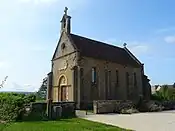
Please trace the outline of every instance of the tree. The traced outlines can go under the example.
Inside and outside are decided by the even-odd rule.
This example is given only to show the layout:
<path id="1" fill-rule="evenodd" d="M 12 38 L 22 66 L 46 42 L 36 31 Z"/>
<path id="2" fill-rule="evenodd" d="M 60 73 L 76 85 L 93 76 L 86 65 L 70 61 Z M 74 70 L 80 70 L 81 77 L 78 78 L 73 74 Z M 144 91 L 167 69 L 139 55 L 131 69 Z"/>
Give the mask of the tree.
<path id="1" fill-rule="evenodd" d="M 170 96 L 169 95 L 168 89 L 168 85 L 163 85 L 162 88 L 162 92 L 161 90 L 164 101 L 165 100 L 169 100 Z"/>
<path id="2" fill-rule="evenodd" d="M 175 88 L 175 83 L 173 83 L 173 88 Z"/>
<path id="3" fill-rule="evenodd" d="M 159 86 L 160 85 L 155 85 L 155 89 L 157 89 Z"/>
<path id="4" fill-rule="evenodd" d="M 36 97 L 37 95 L 37 99 L 42 100 L 46 100 L 47 92 L 47 77 L 45 77 L 42 82 L 41 86 L 36 94 L 37 94 Z"/>

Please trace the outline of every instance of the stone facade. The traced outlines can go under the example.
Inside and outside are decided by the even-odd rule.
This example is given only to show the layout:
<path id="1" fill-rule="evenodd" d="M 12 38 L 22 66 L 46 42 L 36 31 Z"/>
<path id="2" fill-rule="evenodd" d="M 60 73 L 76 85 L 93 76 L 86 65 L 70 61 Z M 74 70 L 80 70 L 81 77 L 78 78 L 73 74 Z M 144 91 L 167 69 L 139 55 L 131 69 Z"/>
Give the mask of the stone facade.
<path id="1" fill-rule="evenodd" d="M 80 66 L 83 70 L 83 83 L 81 83 L 82 90 L 84 90 L 81 95 L 81 100 L 88 101 L 97 100 L 114 99 L 119 100 L 134 99 L 138 99 L 140 93 L 141 95 L 142 93 L 142 77 L 141 68 L 135 68 L 128 66 L 127 67 L 119 64 L 102 60 L 92 59 L 94 58 L 83 57 L 81 60 Z M 131 82 L 133 82 L 133 73 L 136 73 L 137 75 L 137 85 L 135 85 L 132 83 L 130 83 L 129 87 L 129 91 L 127 91 L 126 75 L 125 77 L 125 75 L 127 71 L 131 77 Z M 92 77 L 92 67 L 96 67 L 97 83 L 94 85 L 92 85 L 92 81 L 91 83 Z M 109 76 L 109 71 L 111 76 L 109 82 L 111 83 L 107 84 L 105 82 L 105 71 L 107 71 Z M 128 94 L 126 93 L 131 93 L 132 96 L 128 96 Z M 116 71 L 118 72 L 118 76 L 116 76 Z M 116 77 L 118 77 L 118 85 L 117 82 Z"/>
<path id="2" fill-rule="evenodd" d="M 124 52 L 125 57 L 133 64 L 123 64 L 116 62 L 114 57 L 114 61 L 102 59 L 100 59 L 93 57 L 89 57 L 81 54 L 81 50 L 82 51 L 80 46 L 79 49 L 75 43 L 78 37 L 80 43 L 83 38 L 92 42 L 95 40 L 90 40 L 86 38 L 75 36 L 75 42 L 71 36 L 70 30 L 70 18 L 72 18 L 65 13 L 61 22 L 61 35 L 56 49 L 52 59 L 52 68 L 51 72 L 52 76 L 48 77 L 52 82 L 48 87 L 48 99 L 52 99 L 53 102 L 64 101 L 75 101 L 78 108 L 87 108 L 88 104 L 92 104 L 93 100 L 128 100 L 126 99 L 137 101 L 142 94 L 143 96 L 143 91 L 145 87 L 143 85 L 143 80 L 144 70 L 142 65 L 129 51 L 125 46 L 124 49 L 115 47 L 109 47 L 109 45 L 104 45 L 111 49 L 116 48 L 120 52 Z M 137 65 L 139 66 L 134 66 L 133 61 Z M 83 42 L 79 45 L 83 46 Z M 121 56 L 119 54 L 118 60 Z M 65 26 L 68 24 L 69 26 Z M 120 60 L 123 61 L 123 59 Z"/>
<path id="3" fill-rule="evenodd" d="M 51 105 L 50 115 L 51 115 L 49 118 L 47 114 L 47 119 L 50 118 L 48 119 L 53 119 L 69 117 L 75 117 L 76 113 L 75 115 L 75 103 L 73 102 L 53 102 Z M 45 102 L 33 102 L 35 103 L 31 103 L 25 106 L 26 111 L 24 115 L 26 119 L 27 117 L 25 116 L 31 116 L 31 118 L 29 117 L 31 119 L 35 120 L 35 116 L 39 116 L 40 115 L 41 117 L 45 115 L 47 108 L 47 103 Z M 58 108 L 62 110 L 56 110 L 54 109 L 59 109 Z"/>
<path id="4" fill-rule="evenodd" d="M 132 101 L 126 100 L 127 101 L 123 100 L 99 100 L 97 101 L 93 101 L 93 110 L 95 114 L 111 113 L 120 113 L 122 108 L 130 107 L 129 108 L 135 107 L 135 105 Z"/>
<path id="5" fill-rule="evenodd" d="M 59 90 L 60 86 L 64 87 L 67 93 L 66 96 L 66 100 L 72 101 L 74 100 L 73 95 L 74 90 L 73 85 L 73 70 L 74 68 L 77 64 L 77 53 L 71 43 L 71 42 L 65 33 L 63 33 L 60 39 L 59 44 L 59 45 L 56 52 L 55 57 L 52 62 L 53 81 L 53 88 L 52 92 L 53 96 L 53 101 L 61 101 L 61 90 Z M 64 44 L 65 48 L 64 50 L 60 47 L 62 47 L 62 44 Z"/>

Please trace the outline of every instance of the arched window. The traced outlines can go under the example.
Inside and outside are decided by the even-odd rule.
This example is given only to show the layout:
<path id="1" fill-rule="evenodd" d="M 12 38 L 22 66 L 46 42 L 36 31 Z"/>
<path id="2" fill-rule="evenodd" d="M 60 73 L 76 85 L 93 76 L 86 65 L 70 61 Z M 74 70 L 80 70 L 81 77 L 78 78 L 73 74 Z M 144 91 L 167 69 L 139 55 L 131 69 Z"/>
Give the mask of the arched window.
<path id="1" fill-rule="evenodd" d="M 137 77 L 135 71 L 134 74 L 134 86 L 137 86 Z"/>
<path id="2" fill-rule="evenodd" d="M 118 88 L 119 84 L 119 73 L 117 69 L 116 71 L 116 85 Z"/>
<path id="3" fill-rule="evenodd" d="M 97 76 L 96 72 L 96 68 L 94 66 L 92 69 L 92 83 L 96 83 L 96 78 L 97 78 L 96 74 Z"/>
<path id="4" fill-rule="evenodd" d="M 63 44 L 62 42 L 61 49 L 64 50 L 66 46 L 64 42 Z"/>

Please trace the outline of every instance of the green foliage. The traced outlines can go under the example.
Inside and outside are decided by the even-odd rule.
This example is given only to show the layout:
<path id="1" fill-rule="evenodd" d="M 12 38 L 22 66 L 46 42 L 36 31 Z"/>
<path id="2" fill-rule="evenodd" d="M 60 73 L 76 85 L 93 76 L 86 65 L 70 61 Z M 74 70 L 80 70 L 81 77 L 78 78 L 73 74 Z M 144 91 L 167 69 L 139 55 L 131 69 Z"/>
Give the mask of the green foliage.
<path id="1" fill-rule="evenodd" d="M 169 100 L 170 98 L 168 90 L 168 86 L 167 85 L 163 85 L 160 91 L 160 93 L 161 93 L 164 100 Z"/>
<path id="2" fill-rule="evenodd" d="M 24 97 L 25 103 L 35 102 L 36 100 L 36 95 L 34 94 L 30 94 L 25 96 Z"/>
<path id="3" fill-rule="evenodd" d="M 25 121 L 39 121 L 48 120 L 47 114 L 46 113 L 47 103 L 37 102 L 31 102 L 33 103 L 29 103 L 31 104 L 25 107 L 30 109 L 26 111 L 25 110 L 23 117 L 24 118 L 21 120 Z"/>
<path id="4" fill-rule="evenodd" d="M 175 83 L 173 83 L 173 88 L 175 88 Z"/>
<path id="5" fill-rule="evenodd" d="M 8 126 L 5 128 L 3 128 L 3 131 L 128 131 L 130 130 L 120 128 L 115 126 L 108 125 L 95 122 L 90 121 L 77 118 L 73 118 L 75 119 L 62 119 L 58 121 L 52 121 L 28 122 L 20 122 L 12 123 Z M 1 126 L 0 124 L 0 128 L 1 130 Z"/>
<path id="6" fill-rule="evenodd" d="M 156 94 L 152 94 L 151 96 L 151 100 L 162 101 L 163 100 L 160 94 L 159 96 L 156 92 Z"/>
<path id="7" fill-rule="evenodd" d="M 168 86 L 167 85 L 163 85 L 161 89 L 159 91 L 155 91 L 157 92 L 151 96 L 152 98 L 152 100 L 164 101 L 167 100 L 165 101 L 170 100 L 175 100 L 175 88 L 168 88 Z"/>
<path id="8" fill-rule="evenodd" d="M 24 105 L 31 102 L 35 101 L 35 96 L 33 95 L 28 95 L 13 93 L 0 93 L 0 120 L 7 121 L 13 121 L 20 120 L 22 117 L 22 115 L 24 111 Z"/>
<path id="9" fill-rule="evenodd" d="M 170 110 L 175 109 L 175 88 L 171 88 L 171 86 L 169 89 L 167 85 L 163 85 L 161 89 L 151 96 L 151 99 L 154 100 L 159 101 L 164 108 L 163 110 Z"/>
<path id="10" fill-rule="evenodd" d="M 155 112 L 162 111 L 164 107 L 161 105 L 162 104 L 154 101 L 144 101 L 139 105 L 138 110 L 141 112 Z"/>
<path id="11" fill-rule="evenodd" d="M 41 86 L 36 94 L 36 99 L 39 100 L 46 100 L 47 90 L 47 78 L 48 77 L 44 78 Z"/>
<path id="12" fill-rule="evenodd" d="M 22 120 L 25 121 L 47 121 L 48 119 L 47 115 L 45 111 L 41 111 L 35 110 L 37 111 L 33 111 L 28 114 L 23 116 Z"/>
<path id="13" fill-rule="evenodd" d="M 168 89 L 168 92 L 170 100 L 175 100 L 175 88 L 172 88 Z"/>

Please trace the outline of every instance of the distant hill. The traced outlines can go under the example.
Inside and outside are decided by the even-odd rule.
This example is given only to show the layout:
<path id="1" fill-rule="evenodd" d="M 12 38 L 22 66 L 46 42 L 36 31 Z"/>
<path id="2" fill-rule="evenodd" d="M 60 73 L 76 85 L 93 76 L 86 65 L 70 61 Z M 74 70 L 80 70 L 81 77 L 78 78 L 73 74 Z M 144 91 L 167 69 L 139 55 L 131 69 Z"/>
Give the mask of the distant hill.
<path id="1" fill-rule="evenodd" d="M 7 93 L 12 93 L 25 94 L 26 95 L 36 93 L 34 92 L 23 92 L 11 91 L 1 91 Z"/>

